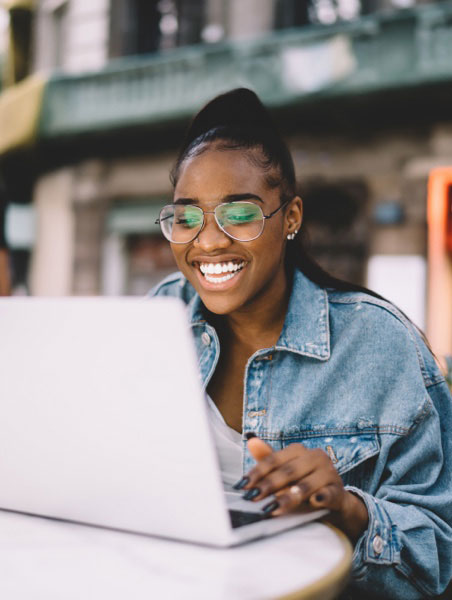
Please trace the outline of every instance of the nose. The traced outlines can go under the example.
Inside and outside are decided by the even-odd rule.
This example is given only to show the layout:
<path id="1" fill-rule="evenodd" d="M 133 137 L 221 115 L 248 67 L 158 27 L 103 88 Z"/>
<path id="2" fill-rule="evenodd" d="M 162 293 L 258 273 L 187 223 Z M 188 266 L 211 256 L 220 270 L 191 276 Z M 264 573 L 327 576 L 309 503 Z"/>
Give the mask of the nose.
<path id="1" fill-rule="evenodd" d="M 232 242 L 231 238 L 221 230 L 216 222 L 214 215 L 205 213 L 205 223 L 203 228 L 195 240 L 199 248 L 201 248 L 206 252 L 211 252 L 217 249 L 224 249 L 230 246 Z"/>

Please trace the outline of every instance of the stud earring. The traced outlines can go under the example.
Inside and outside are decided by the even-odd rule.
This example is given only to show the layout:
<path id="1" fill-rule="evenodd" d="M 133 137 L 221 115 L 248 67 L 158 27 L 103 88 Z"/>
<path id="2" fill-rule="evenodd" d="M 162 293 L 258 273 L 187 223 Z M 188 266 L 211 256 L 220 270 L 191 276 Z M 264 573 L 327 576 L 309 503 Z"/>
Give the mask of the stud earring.
<path id="1" fill-rule="evenodd" d="M 287 235 L 287 239 L 291 241 L 293 240 L 298 232 L 298 230 L 295 230 L 294 232 Z"/>

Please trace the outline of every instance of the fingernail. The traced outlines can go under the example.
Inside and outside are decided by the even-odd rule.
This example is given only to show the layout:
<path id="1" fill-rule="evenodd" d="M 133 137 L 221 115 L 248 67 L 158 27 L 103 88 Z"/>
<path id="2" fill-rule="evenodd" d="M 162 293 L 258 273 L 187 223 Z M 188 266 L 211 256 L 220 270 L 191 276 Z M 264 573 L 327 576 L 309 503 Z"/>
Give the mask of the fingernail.
<path id="1" fill-rule="evenodd" d="M 253 432 L 247 432 L 245 435 L 246 439 L 248 440 L 252 438 L 257 437 L 257 435 Z"/>
<path id="2" fill-rule="evenodd" d="M 268 514 L 279 508 L 280 505 L 278 501 L 275 500 L 268 504 L 263 507 L 262 506 L 262 511 L 264 514 Z"/>
<path id="3" fill-rule="evenodd" d="M 241 478 L 237 483 L 232 486 L 234 488 L 232 489 L 240 490 L 247 485 L 248 482 L 249 484 L 249 477 L 245 477 L 247 476 Z"/>
<path id="4" fill-rule="evenodd" d="M 243 498 L 246 500 L 251 500 L 258 496 L 261 493 L 259 488 L 253 488 L 249 490 L 243 495 Z"/>
<path id="5" fill-rule="evenodd" d="M 325 500 L 325 496 L 323 494 L 319 493 L 320 494 L 316 494 L 314 498 L 316 502 L 320 503 L 324 501 Z"/>

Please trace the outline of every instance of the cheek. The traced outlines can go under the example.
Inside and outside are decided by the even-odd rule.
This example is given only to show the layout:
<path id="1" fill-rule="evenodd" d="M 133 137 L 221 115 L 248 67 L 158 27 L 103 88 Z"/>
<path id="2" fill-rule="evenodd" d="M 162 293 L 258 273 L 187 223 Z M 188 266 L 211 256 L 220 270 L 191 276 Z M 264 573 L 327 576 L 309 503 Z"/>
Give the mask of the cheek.
<path id="1" fill-rule="evenodd" d="M 276 231 L 264 237 L 263 235 L 259 241 L 259 245 L 253 253 L 256 257 L 258 262 L 269 266 L 273 265 L 277 265 L 281 262 L 284 251 L 284 241 L 280 232 Z"/>
<path id="2" fill-rule="evenodd" d="M 185 253 L 183 249 L 182 249 L 176 245 L 170 244 L 171 250 L 177 266 L 179 270 L 183 271 L 185 262 L 184 259 Z"/>

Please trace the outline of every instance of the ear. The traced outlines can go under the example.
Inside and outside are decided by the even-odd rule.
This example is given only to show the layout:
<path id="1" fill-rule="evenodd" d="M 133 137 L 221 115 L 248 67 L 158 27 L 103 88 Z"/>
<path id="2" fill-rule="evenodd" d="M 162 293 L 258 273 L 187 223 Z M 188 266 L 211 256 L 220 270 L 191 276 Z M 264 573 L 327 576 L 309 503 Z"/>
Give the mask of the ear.
<path id="1" fill-rule="evenodd" d="M 292 234 L 300 230 L 303 218 L 303 204 L 301 199 L 299 196 L 295 196 L 288 205 L 285 214 L 285 236 Z"/>

